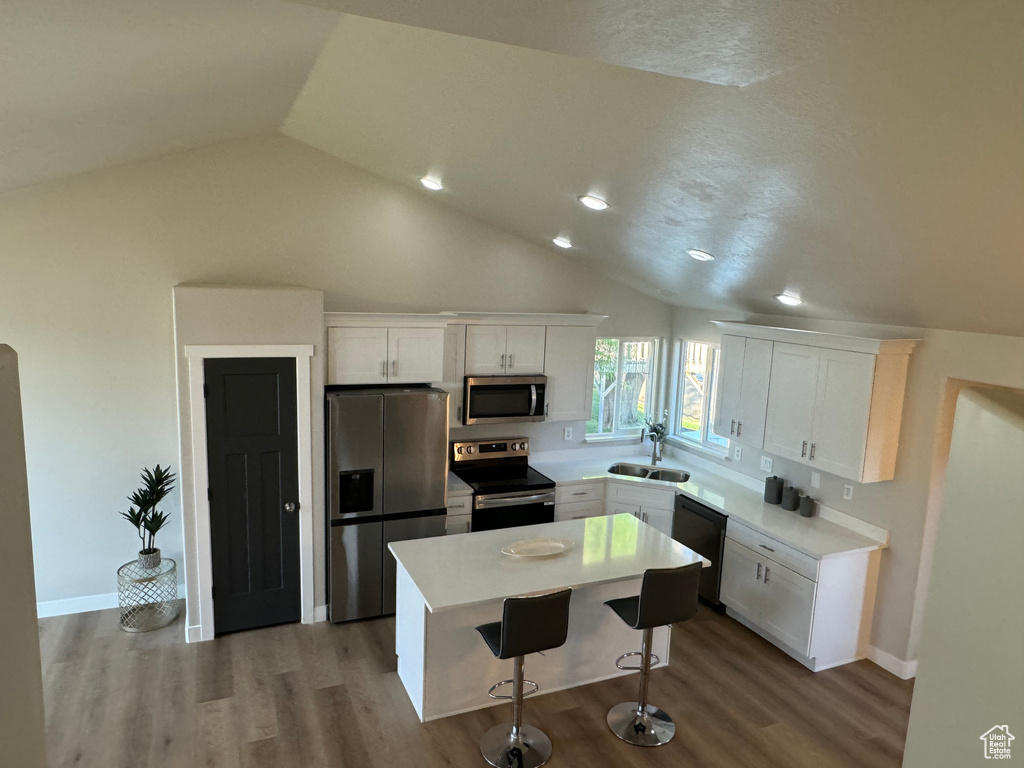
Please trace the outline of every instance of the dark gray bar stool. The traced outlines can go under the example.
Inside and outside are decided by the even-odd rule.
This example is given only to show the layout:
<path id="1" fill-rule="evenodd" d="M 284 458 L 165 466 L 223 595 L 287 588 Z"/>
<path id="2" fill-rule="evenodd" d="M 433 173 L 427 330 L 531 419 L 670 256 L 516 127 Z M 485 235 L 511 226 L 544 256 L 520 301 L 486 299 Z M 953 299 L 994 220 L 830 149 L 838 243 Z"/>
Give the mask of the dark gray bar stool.
<path id="1" fill-rule="evenodd" d="M 621 739 L 637 746 L 657 746 L 667 743 L 675 735 L 675 725 L 667 713 L 656 707 L 647 704 L 648 686 L 652 663 L 660 663 L 651 650 L 654 628 L 688 620 L 696 613 L 698 589 L 702 564 L 698 562 L 677 568 L 647 570 L 644 574 L 640 596 L 609 600 L 605 603 L 631 628 L 643 630 L 641 651 L 623 654 L 615 662 L 619 669 L 641 671 L 638 701 L 622 702 L 608 711 L 607 722 L 613 733 Z M 622 666 L 623 659 L 638 655 L 642 657 L 640 667 Z"/>
<path id="2" fill-rule="evenodd" d="M 536 693 L 540 689 L 536 683 L 524 679 L 524 656 L 531 653 L 557 648 L 566 642 L 571 591 L 567 590 L 536 596 L 504 599 L 502 621 L 475 627 L 497 659 L 514 659 L 513 678 L 499 682 L 489 689 L 488 694 L 491 698 L 512 700 L 512 723 L 495 726 L 485 733 L 480 744 L 483 756 L 491 765 L 500 768 L 536 768 L 549 761 L 553 748 L 548 737 L 540 730 L 532 726 L 522 724 L 522 706 L 524 696 Z M 512 695 L 497 695 L 494 690 L 508 684 L 512 685 Z M 524 682 L 533 686 L 533 690 L 523 693 Z"/>

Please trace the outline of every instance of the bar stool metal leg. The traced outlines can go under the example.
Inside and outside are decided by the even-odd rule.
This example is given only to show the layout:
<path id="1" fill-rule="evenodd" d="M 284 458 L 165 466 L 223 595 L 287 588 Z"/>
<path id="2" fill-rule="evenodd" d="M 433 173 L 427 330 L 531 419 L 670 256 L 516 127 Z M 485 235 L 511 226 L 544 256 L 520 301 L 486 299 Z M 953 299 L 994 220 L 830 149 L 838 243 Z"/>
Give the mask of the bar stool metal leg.
<path id="1" fill-rule="evenodd" d="M 498 768 L 538 768 L 546 763 L 552 755 L 552 746 L 548 737 L 539 729 L 522 723 L 522 712 L 524 693 L 524 656 L 514 657 L 514 666 L 512 682 L 513 692 L 511 697 L 513 710 L 512 723 L 495 726 L 488 730 L 481 739 L 480 745 L 482 754 L 489 764 Z"/>
<path id="2" fill-rule="evenodd" d="M 675 725 L 668 714 L 656 707 L 647 704 L 647 699 L 652 657 L 653 627 L 643 630 L 642 640 L 639 694 L 637 702 L 624 702 L 615 706 L 608 712 L 607 721 L 612 732 L 621 739 L 637 746 L 660 746 L 671 740 L 675 733 Z"/>

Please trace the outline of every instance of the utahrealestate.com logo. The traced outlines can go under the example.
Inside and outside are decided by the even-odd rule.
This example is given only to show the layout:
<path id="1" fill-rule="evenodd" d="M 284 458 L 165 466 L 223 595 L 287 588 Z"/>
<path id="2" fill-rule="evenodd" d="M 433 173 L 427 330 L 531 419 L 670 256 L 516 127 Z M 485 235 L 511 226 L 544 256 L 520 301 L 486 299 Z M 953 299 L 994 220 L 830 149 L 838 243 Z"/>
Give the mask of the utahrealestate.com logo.
<path id="1" fill-rule="evenodd" d="M 1011 743 L 1015 738 L 1009 731 L 1007 725 L 997 726 L 992 728 L 988 731 L 980 736 L 984 744 L 984 757 L 987 759 L 1010 759 L 1011 755 Z"/>

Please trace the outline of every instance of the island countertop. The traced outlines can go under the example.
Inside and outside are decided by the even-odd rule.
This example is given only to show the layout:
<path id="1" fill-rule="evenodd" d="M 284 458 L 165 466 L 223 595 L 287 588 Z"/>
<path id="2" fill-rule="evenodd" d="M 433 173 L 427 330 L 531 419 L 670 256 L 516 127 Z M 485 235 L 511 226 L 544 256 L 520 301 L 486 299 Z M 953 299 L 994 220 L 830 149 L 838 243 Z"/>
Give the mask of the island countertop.
<path id="1" fill-rule="evenodd" d="M 699 555 L 628 513 L 536 525 L 390 543 L 388 547 L 420 591 L 429 610 L 433 612 L 507 597 L 640 577 L 646 569 L 676 567 L 703 560 Z M 546 557 L 515 557 L 502 554 L 502 547 L 515 541 L 543 537 L 566 539 L 574 542 L 574 547 L 564 554 Z"/>

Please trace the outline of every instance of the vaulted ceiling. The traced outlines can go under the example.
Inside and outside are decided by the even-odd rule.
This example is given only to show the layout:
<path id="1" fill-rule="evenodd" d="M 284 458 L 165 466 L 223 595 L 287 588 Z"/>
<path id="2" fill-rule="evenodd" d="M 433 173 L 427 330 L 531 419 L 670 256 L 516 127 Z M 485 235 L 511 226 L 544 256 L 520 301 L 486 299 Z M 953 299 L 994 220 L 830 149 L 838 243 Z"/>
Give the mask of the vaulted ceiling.
<path id="1" fill-rule="evenodd" d="M 186 0 L 176 3 L 112 0 L 86 4 L 56 0 L 43 9 L 8 3 L 0 13 L 0 189 L 239 136 L 278 130 L 373 173 L 418 188 L 418 177 L 432 173 L 445 183 L 436 199 L 549 249 L 556 234 L 572 239 L 571 258 L 670 304 L 716 310 L 779 313 L 775 293 L 798 292 L 807 303 L 787 312 L 802 316 L 1024 335 L 1024 5 L 1018 0 L 769 0 L 754 4 L 707 0 L 646 0 L 627 3 L 555 0 L 485 5 L 471 0 Z M 576 197 L 596 193 L 612 205 L 602 213 L 582 208 Z M 687 247 L 714 253 L 715 261 L 700 264 L 685 255 Z"/>

